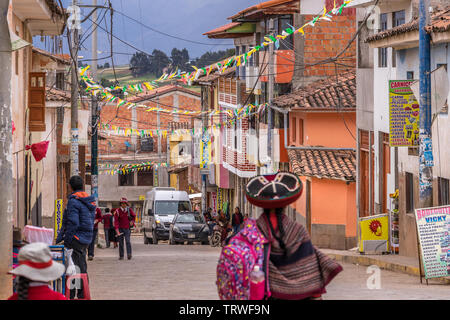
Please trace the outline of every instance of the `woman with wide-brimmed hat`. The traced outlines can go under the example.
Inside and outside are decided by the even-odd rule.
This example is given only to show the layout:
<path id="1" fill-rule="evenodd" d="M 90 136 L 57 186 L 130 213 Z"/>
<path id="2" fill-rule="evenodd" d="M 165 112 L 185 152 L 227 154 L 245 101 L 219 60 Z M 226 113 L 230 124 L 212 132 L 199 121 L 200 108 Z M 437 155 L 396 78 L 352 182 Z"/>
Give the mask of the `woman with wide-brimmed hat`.
<path id="1" fill-rule="evenodd" d="M 58 292 L 52 290 L 49 283 L 60 278 L 65 273 L 65 266 L 57 262 L 53 261 L 50 249 L 48 245 L 44 243 L 32 243 L 21 248 L 18 255 L 19 265 L 14 269 L 8 272 L 9 273 L 17 276 L 17 292 L 7 299 L 10 300 L 67 300 L 65 296 Z"/>
<path id="2" fill-rule="evenodd" d="M 303 188 L 301 180 L 297 175 L 287 172 L 280 172 L 276 174 L 258 176 L 250 180 L 246 187 L 246 196 L 249 202 L 265 211 L 256 222 L 259 230 L 269 241 L 271 246 L 269 264 L 269 273 L 268 278 L 272 298 L 285 300 L 320 299 L 322 294 L 326 293 L 325 286 L 343 269 L 340 265 L 317 249 L 312 243 L 310 236 L 304 226 L 288 217 L 284 213 L 285 207 L 294 202 L 301 196 Z"/>

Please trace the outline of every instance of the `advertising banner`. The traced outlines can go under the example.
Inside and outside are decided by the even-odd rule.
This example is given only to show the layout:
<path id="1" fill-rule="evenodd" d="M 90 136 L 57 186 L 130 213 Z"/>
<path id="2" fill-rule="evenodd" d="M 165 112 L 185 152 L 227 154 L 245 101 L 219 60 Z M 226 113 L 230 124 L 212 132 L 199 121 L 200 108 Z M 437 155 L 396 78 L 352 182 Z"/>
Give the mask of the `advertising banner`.
<path id="1" fill-rule="evenodd" d="M 438 207 L 422 209 L 416 209 L 415 214 L 422 258 L 426 279 L 440 277 L 447 277 L 450 273 L 449 264 L 450 266 L 450 254 L 449 250 L 450 240 L 450 206 L 445 206 L 441 207 Z"/>
<path id="2" fill-rule="evenodd" d="M 212 210 L 213 212 L 217 212 L 217 194 L 216 192 L 212 192 L 211 195 L 211 200 Z"/>
<path id="3" fill-rule="evenodd" d="M 391 147 L 408 147 L 419 146 L 419 105 L 413 92 L 409 87 L 415 80 L 389 80 L 389 99 L 390 121 L 390 130 L 389 139 Z"/>
<path id="4" fill-rule="evenodd" d="M 63 211 L 63 200 L 61 199 L 57 199 L 55 202 L 55 229 L 54 236 L 56 240 L 56 238 L 60 230 L 62 225 Z"/>

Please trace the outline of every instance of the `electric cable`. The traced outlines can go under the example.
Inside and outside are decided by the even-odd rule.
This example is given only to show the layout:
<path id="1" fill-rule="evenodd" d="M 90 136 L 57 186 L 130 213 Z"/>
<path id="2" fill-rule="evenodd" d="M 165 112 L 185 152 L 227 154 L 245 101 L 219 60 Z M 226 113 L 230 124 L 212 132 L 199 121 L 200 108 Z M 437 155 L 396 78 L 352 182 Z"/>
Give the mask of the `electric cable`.
<path id="1" fill-rule="evenodd" d="M 218 46 L 222 45 L 226 45 L 229 46 L 234 44 L 232 43 L 221 43 L 217 44 L 211 43 L 205 43 L 191 40 L 182 38 L 177 36 L 171 35 L 165 32 L 163 32 L 147 25 L 146 25 L 139 21 L 129 16 L 122 12 L 116 10 L 116 12 L 131 20 L 140 25 L 152 31 L 168 37 L 183 41 L 189 42 L 195 44 L 211 46 L 211 45 Z"/>

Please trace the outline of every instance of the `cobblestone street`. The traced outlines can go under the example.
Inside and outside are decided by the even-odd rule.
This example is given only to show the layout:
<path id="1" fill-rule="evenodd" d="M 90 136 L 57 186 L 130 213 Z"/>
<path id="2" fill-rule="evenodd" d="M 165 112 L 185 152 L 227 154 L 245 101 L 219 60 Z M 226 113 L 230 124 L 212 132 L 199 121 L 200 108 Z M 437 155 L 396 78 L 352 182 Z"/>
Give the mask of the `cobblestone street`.
<path id="1" fill-rule="evenodd" d="M 220 252 L 219 248 L 202 245 L 183 245 L 169 246 L 166 241 L 156 245 L 144 245 L 142 236 L 133 236 L 133 259 L 118 261 L 118 249 L 100 249 L 96 248 L 94 261 L 88 261 L 91 295 L 93 300 L 146 300 L 150 299 L 165 300 L 213 300 L 218 299 L 215 283 L 216 277 L 216 265 Z M 372 275 L 367 273 L 367 267 L 343 263 L 344 271 L 333 280 L 327 288 L 328 292 L 324 298 L 330 300 L 376 300 L 385 299 L 389 300 L 404 299 L 450 299 L 450 286 L 430 281 L 429 285 L 421 285 L 418 277 L 389 271 L 381 270 L 381 289 L 375 289 L 371 290 L 367 288 L 367 279 Z"/>
<path id="2" fill-rule="evenodd" d="M 93 300 L 98 299 L 107 300 L 111 299 L 124 300 L 146 300 L 153 299 L 162 300 L 199 299 L 203 300 L 218 299 L 215 283 L 216 275 L 216 265 L 220 253 L 220 249 L 205 245 L 179 245 L 171 246 L 163 240 L 157 245 L 144 245 L 142 236 L 132 236 L 133 260 L 126 259 L 119 261 L 118 249 L 95 249 L 95 257 L 93 261 L 88 261 L 88 270 L 90 281 L 91 296 Z"/>

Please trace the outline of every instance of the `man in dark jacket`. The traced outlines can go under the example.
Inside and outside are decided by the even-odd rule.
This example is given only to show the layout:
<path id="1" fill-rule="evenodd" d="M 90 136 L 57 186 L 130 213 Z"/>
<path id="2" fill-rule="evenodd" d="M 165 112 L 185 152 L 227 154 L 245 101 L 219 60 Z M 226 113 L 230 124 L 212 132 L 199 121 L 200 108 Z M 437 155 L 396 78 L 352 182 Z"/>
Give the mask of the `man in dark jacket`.
<path id="1" fill-rule="evenodd" d="M 128 202 L 126 198 L 121 198 L 120 203 L 120 207 L 114 213 L 114 225 L 119 241 L 119 260 L 123 260 L 124 256 L 124 238 L 126 243 L 127 255 L 128 260 L 132 259 L 131 236 L 131 229 L 134 225 L 136 216 L 132 209 L 128 206 Z"/>
<path id="2" fill-rule="evenodd" d="M 64 246 L 68 249 L 73 249 L 72 256 L 73 263 L 79 268 L 79 273 L 87 273 L 86 252 L 88 245 L 91 243 L 93 235 L 95 211 L 96 207 L 94 197 L 89 195 L 83 191 L 83 179 L 79 176 L 72 176 L 69 181 L 70 186 L 73 192 L 69 196 L 67 206 L 64 212 L 61 230 L 55 242 L 58 243 L 64 240 Z M 78 288 L 78 299 L 84 299 L 83 284 L 79 283 L 82 287 Z M 76 289 L 70 289 L 70 300 L 75 298 Z"/>

